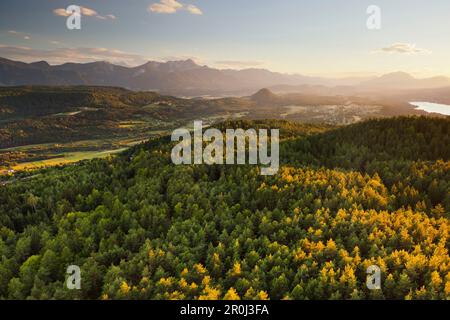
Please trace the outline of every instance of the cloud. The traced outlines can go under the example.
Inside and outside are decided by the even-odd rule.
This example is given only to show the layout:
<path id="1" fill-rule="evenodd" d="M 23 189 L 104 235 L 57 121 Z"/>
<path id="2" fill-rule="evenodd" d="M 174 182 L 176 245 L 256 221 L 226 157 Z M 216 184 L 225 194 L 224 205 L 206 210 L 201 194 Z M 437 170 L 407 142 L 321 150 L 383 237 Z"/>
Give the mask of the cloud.
<path id="1" fill-rule="evenodd" d="M 160 2 L 151 4 L 147 9 L 149 12 L 167 14 L 171 14 L 175 13 L 180 10 L 184 10 L 192 14 L 198 15 L 202 15 L 203 13 L 199 8 L 194 5 L 190 4 L 187 5 L 179 2 L 175 0 L 160 0 Z"/>
<path id="2" fill-rule="evenodd" d="M 82 6 L 80 7 L 81 11 L 81 15 L 89 17 L 94 17 L 103 20 L 112 19 L 110 20 L 115 20 L 116 16 L 112 14 L 104 15 L 105 16 L 101 15 L 95 10 L 87 7 Z M 53 13 L 57 16 L 67 17 L 71 15 L 71 13 L 69 13 L 63 8 L 58 8 L 53 10 Z"/>
<path id="3" fill-rule="evenodd" d="M 14 30 L 9 30 L 8 32 L 9 34 L 17 37 L 22 38 L 25 40 L 31 40 L 31 36 L 30 35 L 23 32 L 21 32 Z"/>
<path id="4" fill-rule="evenodd" d="M 245 68 L 255 67 L 263 65 L 264 63 L 260 61 L 244 61 L 228 60 L 225 60 L 221 61 L 215 61 L 215 64 L 223 67 L 232 68 L 236 68 L 240 69 Z"/>
<path id="5" fill-rule="evenodd" d="M 81 7 L 81 14 L 87 16 L 96 16 L 98 15 L 96 11 L 90 8 L 85 7 Z"/>
<path id="6" fill-rule="evenodd" d="M 186 8 L 186 10 L 192 14 L 198 15 L 202 15 L 203 13 L 199 8 L 194 5 L 187 5 Z"/>
<path id="7" fill-rule="evenodd" d="M 387 47 L 385 47 L 375 51 L 377 53 L 386 53 L 393 54 L 391 53 L 408 54 L 429 54 L 433 53 L 430 50 L 419 48 L 414 44 L 404 43 L 399 43 L 394 43 L 391 45 Z"/>
<path id="8" fill-rule="evenodd" d="M 85 16 L 96 16 L 99 14 L 95 10 L 90 8 L 81 6 L 80 8 L 81 10 L 81 14 Z M 56 8 L 58 9 L 54 9 L 53 12 L 55 15 L 60 16 L 67 17 L 71 15 L 71 13 L 66 11 L 66 9 L 62 8 Z"/>
<path id="9" fill-rule="evenodd" d="M 152 59 L 148 57 L 119 50 L 106 48 L 59 48 L 43 50 L 22 46 L 12 46 L 0 44 L 0 56 L 8 59 L 29 62 L 44 60 L 52 64 L 60 64 L 68 62 L 84 63 L 96 61 L 107 61 L 116 64 L 131 66 L 135 66 L 143 64 Z"/>
<path id="10" fill-rule="evenodd" d="M 116 16 L 111 14 L 109 14 L 104 16 L 98 15 L 95 17 L 102 20 L 109 20 L 107 19 L 115 20 L 116 18 Z"/>
<path id="11" fill-rule="evenodd" d="M 183 6 L 183 5 L 175 0 L 160 0 L 160 3 L 156 3 L 152 4 L 148 7 L 148 10 L 152 12 L 168 14 L 174 13 L 178 10 L 184 7 Z"/>
<path id="12" fill-rule="evenodd" d="M 56 16 L 59 16 L 68 17 L 70 14 L 66 12 L 66 9 L 60 8 L 56 8 L 58 9 L 54 9 L 53 12 Z"/>

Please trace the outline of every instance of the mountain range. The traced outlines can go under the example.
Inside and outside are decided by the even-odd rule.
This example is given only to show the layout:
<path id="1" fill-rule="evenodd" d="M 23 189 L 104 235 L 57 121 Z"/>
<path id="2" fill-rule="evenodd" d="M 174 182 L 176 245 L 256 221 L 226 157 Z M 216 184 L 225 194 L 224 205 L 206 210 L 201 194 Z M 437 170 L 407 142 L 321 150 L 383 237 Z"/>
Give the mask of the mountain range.
<path id="1" fill-rule="evenodd" d="M 319 86 L 349 88 L 363 90 L 398 89 L 426 89 L 450 86 L 450 78 L 442 77 L 436 77 L 424 79 L 418 79 L 406 73 L 398 72 L 371 78 L 354 78 L 336 79 L 313 77 L 296 74 L 285 74 L 269 71 L 264 69 L 222 70 L 196 64 L 193 60 L 160 62 L 150 61 L 137 67 L 126 67 L 103 61 L 82 64 L 78 63 L 67 63 L 60 65 L 51 65 L 44 61 L 26 63 L 0 58 L 0 86 L 41 85 L 73 85 L 116 86 L 132 90 L 147 91 L 155 91 L 164 94 L 180 96 L 191 96 L 210 95 L 214 96 L 235 95 L 245 95 L 265 87 L 277 88 L 295 92 L 297 87 L 312 86 Z"/>

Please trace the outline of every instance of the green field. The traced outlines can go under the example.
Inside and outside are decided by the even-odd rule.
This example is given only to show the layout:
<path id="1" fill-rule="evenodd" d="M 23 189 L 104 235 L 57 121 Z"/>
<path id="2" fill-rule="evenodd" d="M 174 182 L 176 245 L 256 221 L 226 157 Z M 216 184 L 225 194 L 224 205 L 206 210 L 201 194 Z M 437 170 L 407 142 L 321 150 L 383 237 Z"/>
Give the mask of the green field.
<path id="1" fill-rule="evenodd" d="M 120 148 L 122 149 L 99 151 L 73 152 L 63 153 L 54 158 L 37 161 L 26 162 L 11 166 L 16 171 L 32 170 L 40 168 L 68 164 L 77 162 L 83 160 L 87 160 L 97 158 L 104 158 L 110 155 L 118 153 L 123 151 L 128 148 Z"/>

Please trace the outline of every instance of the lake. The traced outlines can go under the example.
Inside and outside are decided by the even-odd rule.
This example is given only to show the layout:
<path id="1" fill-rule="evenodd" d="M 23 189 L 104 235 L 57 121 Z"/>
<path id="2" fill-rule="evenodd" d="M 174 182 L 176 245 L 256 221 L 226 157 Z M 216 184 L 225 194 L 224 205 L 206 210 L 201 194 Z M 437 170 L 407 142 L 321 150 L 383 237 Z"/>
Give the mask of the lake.
<path id="1" fill-rule="evenodd" d="M 415 106 L 417 110 L 421 110 L 432 113 L 437 113 L 445 115 L 450 115 L 450 105 L 426 102 L 410 102 L 411 105 Z"/>

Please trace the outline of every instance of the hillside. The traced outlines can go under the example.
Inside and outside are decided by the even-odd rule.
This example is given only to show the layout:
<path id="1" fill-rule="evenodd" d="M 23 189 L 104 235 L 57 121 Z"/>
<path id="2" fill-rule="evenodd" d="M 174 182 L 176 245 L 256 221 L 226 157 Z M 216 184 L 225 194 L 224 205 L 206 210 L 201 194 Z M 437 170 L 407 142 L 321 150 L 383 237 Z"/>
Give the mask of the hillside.
<path id="1" fill-rule="evenodd" d="M 60 113 L 77 111 L 81 108 L 97 108 L 108 109 L 115 108 L 122 109 L 132 106 L 144 106 L 160 100 L 161 96 L 152 92 L 134 92 L 120 88 L 110 87 L 96 87 L 74 86 L 72 87 L 25 86 L 21 87 L 6 87 L 0 88 L 0 113 L 2 113 L 2 120 L 15 119 L 23 117 L 34 117 L 54 115 Z M 168 99 L 170 97 L 162 97 Z"/>
<path id="2" fill-rule="evenodd" d="M 280 157 L 283 165 L 276 176 L 262 177 L 255 166 L 173 166 L 170 160 L 171 145 L 166 138 L 153 139 L 111 159 L 87 161 L 75 166 L 47 169 L 23 180 L 15 180 L 0 189 L 0 298 L 65 299 L 322 299 L 450 299 L 449 217 L 450 213 L 450 162 L 448 148 L 450 119 L 412 118 L 394 118 L 337 128 L 298 124 L 285 121 L 228 122 L 223 127 L 281 127 L 282 140 Z M 82 267 L 82 290 L 68 291 L 63 285 L 67 265 Z M 382 270 L 383 290 L 369 291 L 366 287 L 366 268 L 377 264 Z"/>
<path id="3" fill-rule="evenodd" d="M 289 161 L 321 165 L 351 169 L 366 170 L 370 161 L 385 162 L 394 159 L 398 161 L 406 161 L 450 159 L 450 149 L 445 147 L 450 145 L 450 135 L 449 118 L 443 119 L 426 119 L 419 117 L 417 118 L 392 118 L 372 120 L 368 122 L 363 122 L 319 135 L 312 136 L 305 140 L 290 141 L 288 147 L 292 152 L 292 156 Z M 298 158 L 299 153 L 307 158 Z"/>
<path id="4" fill-rule="evenodd" d="M 88 87 L 82 86 L 56 87 L 42 86 L 44 87 L 26 86 L 24 87 L 8 87 L 0 88 L 0 148 L 14 147 L 32 144 L 72 142 L 89 139 L 99 139 L 111 137 L 136 137 L 147 133 L 153 129 L 164 128 L 173 121 L 183 121 L 201 113 L 206 116 L 210 113 L 218 114 L 222 111 L 219 107 L 209 110 L 201 102 L 161 95 L 151 92 L 136 92 L 114 87 Z"/>
<path id="5" fill-rule="evenodd" d="M 251 96 L 250 98 L 258 104 L 261 105 L 269 105 L 278 104 L 280 99 L 280 97 L 275 94 L 268 89 L 266 88 L 260 90 Z"/>
<path id="6" fill-rule="evenodd" d="M 302 94 L 274 94 L 270 89 L 262 89 L 249 97 L 234 97 L 210 99 L 206 98 L 183 99 L 151 92 L 137 92 L 115 87 L 65 86 L 23 86 L 0 88 L 0 175 L 11 169 L 23 170 L 60 164 L 99 156 L 103 157 L 153 137 L 163 135 L 178 127 L 191 125 L 193 120 L 202 119 L 207 125 L 233 119 L 275 119 L 309 123 L 335 125 L 345 125 L 373 118 L 380 118 L 396 115 L 408 115 L 427 114 L 423 111 L 416 110 L 406 102 L 408 97 L 378 98 L 367 98 L 354 96 Z M 178 67 L 168 64 L 166 68 Z M 440 90 L 430 92 L 439 94 Z"/>
<path id="7" fill-rule="evenodd" d="M 185 99 L 162 95 L 152 92 L 137 92 L 115 87 L 63 86 L 25 86 L 21 87 L 0 87 L 0 148 L 7 148 L 33 144 L 70 142 L 91 139 L 100 139 L 110 137 L 134 137 L 147 134 L 150 129 L 160 129 L 169 126 L 174 127 L 174 123 L 200 118 L 207 120 L 211 118 L 222 119 L 232 117 L 245 117 L 249 119 L 274 118 L 307 122 L 341 124 L 350 123 L 371 117 L 382 117 L 386 114 L 422 114 L 410 106 L 396 103 L 391 105 L 386 101 L 380 101 L 350 96 L 323 96 L 300 94 L 277 95 L 266 89 L 260 90 L 250 97 L 213 99 Z"/>

